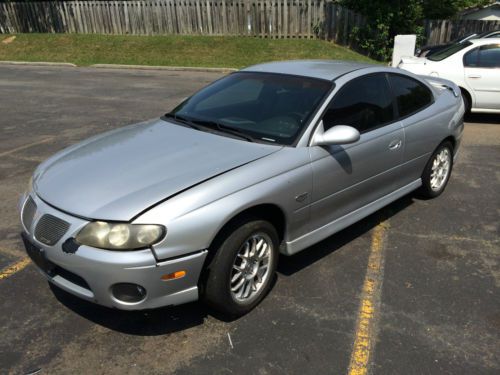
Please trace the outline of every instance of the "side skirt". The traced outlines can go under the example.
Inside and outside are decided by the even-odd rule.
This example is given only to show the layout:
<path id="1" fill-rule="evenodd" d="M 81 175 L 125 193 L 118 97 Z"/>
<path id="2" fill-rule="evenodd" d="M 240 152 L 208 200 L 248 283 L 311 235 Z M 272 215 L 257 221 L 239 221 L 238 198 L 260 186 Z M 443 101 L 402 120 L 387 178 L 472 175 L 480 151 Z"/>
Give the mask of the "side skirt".
<path id="1" fill-rule="evenodd" d="M 498 114 L 500 113 L 500 109 L 496 109 L 480 108 L 473 108 L 475 107 L 471 108 L 471 112 L 474 113 L 487 113 Z"/>
<path id="2" fill-rule="evenodd" d="M 421 178 L 385 196 L 362 207 L 315 230 L 292 241 L 288 242 L 282 247 L 281 252 L 286 255 L 292 255 L 332 235 L 362 219 L 420 187 L 422 184 Z"/>

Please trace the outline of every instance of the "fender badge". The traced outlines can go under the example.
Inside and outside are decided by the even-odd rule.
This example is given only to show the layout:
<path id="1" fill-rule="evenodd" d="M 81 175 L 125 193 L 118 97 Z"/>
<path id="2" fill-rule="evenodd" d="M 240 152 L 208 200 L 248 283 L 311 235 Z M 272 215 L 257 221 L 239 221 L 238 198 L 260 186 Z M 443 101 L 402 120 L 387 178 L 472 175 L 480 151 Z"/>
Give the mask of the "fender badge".
<path id="1" fill-rule="evenodd" d="M 301 202 L 305 201 L 308 196 L 308 192 L 306 192 L 301 194 L 300 194 L 295 197 L 295 199 L 297 202 Z"/>

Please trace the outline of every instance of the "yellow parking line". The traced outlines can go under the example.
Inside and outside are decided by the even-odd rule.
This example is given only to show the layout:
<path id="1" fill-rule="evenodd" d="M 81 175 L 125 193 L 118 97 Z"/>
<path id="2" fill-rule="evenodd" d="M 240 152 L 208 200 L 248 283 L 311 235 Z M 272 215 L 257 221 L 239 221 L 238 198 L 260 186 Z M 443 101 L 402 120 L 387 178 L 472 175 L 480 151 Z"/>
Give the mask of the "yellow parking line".
<path id="1" fill-rule="evenodd" d="M 24 149 L 40 144 L 48 142 L 54 139 L 54 137 L 49 137 L 42 140 L 23 145 L 13 149 L 0 153 L 0 157 L 11 154 Z"/>
<path id="2" fill-rule="evenodd" d="M 358 314 L 354 343 L 350 361 L 348 375 L 364 375 L 368 373 L 370 355 L 374 348 L 375 336 L 374 322 L 380 300 L 381 289 L 383 274 L 384 256 L 383 251 L 386 238 L 386 230 L 389 226 L 385 221 L 375 227 L 372 237 L 371 248 L 366 275 L 363 286 L 361 302 Z"/>
<path id="3" fill-rule="evenodd" d="M 7 267 L 0 271 L 0 280 L 5 279 L 20 271 L 26 267 L 30 262 L 30 260 L 27 256 L 19 261 Z"/>

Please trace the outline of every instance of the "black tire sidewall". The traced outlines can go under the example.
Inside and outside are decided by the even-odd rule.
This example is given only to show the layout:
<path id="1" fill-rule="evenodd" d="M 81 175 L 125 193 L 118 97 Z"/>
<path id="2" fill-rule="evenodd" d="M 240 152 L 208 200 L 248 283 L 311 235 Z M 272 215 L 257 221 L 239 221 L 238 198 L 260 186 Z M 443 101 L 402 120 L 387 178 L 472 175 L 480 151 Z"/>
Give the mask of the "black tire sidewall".
<path id="1" fill-rule="evenodd" d="M 465 114 L 466 114 L 470 113 L 471 109 L 471 104 L 472 106 L 471 100 L 468 95 L 469 94 L 462 93 L 462 96 L 464 104 L 465 110 Z"/>
<path id="2" fill-rule="evenodd" d="M 220 246 L 215 249 L 210 249 L 216 253 L 207 268 L 208 274 L 206 278 L 204 287 L 203 300 L 211 307 L 227 316 L 234 317 L 240 316 L 245 314 L 252 310 L 266 295 L 271 287 L 277 265 L 279 253 L 278 249 L 279 245 L 279 240 L 277 232 L 273 225 L 266 221 L 257 219 L 247 219 L 241 221 L 228 230 Z M 242 244 L 252 235 L 259 232 L 263 232 L 269 236 L 273 244 L 273 255 L 269 270 L 269 275 L 257 298 L 246 304 L 234 300 L 229 289 L 231 272 L 235 258 Z"/>

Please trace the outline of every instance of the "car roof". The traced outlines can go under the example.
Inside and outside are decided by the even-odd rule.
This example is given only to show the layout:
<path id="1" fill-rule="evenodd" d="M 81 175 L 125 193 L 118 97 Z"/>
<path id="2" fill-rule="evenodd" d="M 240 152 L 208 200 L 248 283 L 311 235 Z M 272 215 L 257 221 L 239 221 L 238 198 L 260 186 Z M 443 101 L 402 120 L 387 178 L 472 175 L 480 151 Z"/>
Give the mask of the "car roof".
<path id="1" fill-rule="evenodd" d="M 255 65 L 242 69 L 242 71 L 255 72 L 277 73 L 309 77 L 328 80 L 334 80 L 340 76 L 353 71 L 365 68 L 375 67 L 375 64 L 361 63 L 351 61 L 329 60 L 291 60 L 289 61 L 284 61 L 272 62 Z"/>
<path id="2" fill-rule="evenodd" d="M 494 38 L 490 38 L 476 39 L 472 39 L 468 41 L 474 44 L 474 45 L 478 45 L 491 44 L 500 43 L 500 37 L 496 37 Z"/>
<path id="3" fill-rule="evenodd" d="M 478 38 L 484 38 L 486 36 L 496 33 L 500 32 L 500 29 L 494 29 L 496 30 L 491 30 L 487 31 L 477 34 Z"/>

